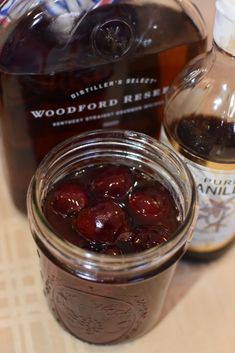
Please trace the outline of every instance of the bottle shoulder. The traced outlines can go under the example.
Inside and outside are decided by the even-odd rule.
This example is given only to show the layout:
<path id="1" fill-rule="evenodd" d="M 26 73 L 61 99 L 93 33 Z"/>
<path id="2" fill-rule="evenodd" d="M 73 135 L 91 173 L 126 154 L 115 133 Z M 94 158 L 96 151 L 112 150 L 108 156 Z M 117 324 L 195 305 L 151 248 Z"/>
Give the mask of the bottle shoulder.
<path id="1" fill-rule="evenodd" d="M 26 73 L 50 73 L 94 67 L 135 57 L 141 57 L 145 55 L 153 55 L 177 46 L 193 43 L 202 42 L 206 45 L 206 31 L 200 21 L 200 16 L 198 12 L 192 14 L 188 12 L 175 0 L 167 0 L 167 7 L 164 1 L 160 0 L 154 2 L 146 1 L 141 2 L 133 0 L 110 1 L 108 5 L 89 7 L 82 11 L 67 11 L 54 14 L 48 10 L 47 4 L 54 4 L 54 0 L 46 1 L 41 1 L 39 5 L 20 17 L 13 20 L 6 28 L 1 31 L 0 40 L 0 67 L 7 72 Z M 90 0 L 90 4 L 95 2 Z"/>
<path id="2" fill-rule="evenodd" d="M 235 81 L 230 67 L 235 68 L 235 60 L 230 56 L 228 56 L 214 47 L 210 52 L 205 55 L 198 58 L 191 63 L 175 82 L 169 92 L 167 98 L 164 123 L 167 134 L 189 157 L 200 159 L 202 164 L 206 165 L 208 161 L 220 164 L 224 163 L 231 164 L 235 164 Z"/>
<path id="3" fill-rule="evenodd" d="M 225 117 L 227 112 L 221 110 L 226 108 L 226 106 L 230 107 L 235 105 L 234 101 L 235 91 L 235 82 L 233 74 L 235 67 L 235 58 L 229 56 L 224 53 L 220 52 L 217 48 L 213 47 L 208 53 L 201 55 L 195 59 L 183 70 L 173 83 L 167 96 L 167 102 L 170 101 L 168 108 L 179 105 L 181 106 L 183 115 L 195 112 L 205 113 L 210 115 L 212 114 Z M 235 110 L 233 113 L 235 120 Z"/>
<path id="4" fill-rule="evenodd" d="M 192 60 L 190 62 L 182 72 L 178 76 L 175 80 L 172 85 L 171 90 L 179 92 L 190 87 L 193 88 L 202 83 L 210 81 L 217 81 L 217 83 L 223 82 L 227 81 L 230 85 L 235 87 L 235 82 L 234 77 L 231 73 L 235 70 L 235 57 L 232 56 L 221 50 L 214 45 L 209 51 L 198 56 Z"/>

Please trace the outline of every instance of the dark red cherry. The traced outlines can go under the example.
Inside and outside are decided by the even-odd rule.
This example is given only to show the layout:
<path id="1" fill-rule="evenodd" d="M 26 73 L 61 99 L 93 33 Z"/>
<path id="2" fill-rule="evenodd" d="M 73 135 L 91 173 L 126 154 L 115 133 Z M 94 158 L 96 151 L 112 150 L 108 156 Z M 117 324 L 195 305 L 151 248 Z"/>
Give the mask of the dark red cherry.
<path id="1" fill-rule="evenodd" d="M 115 238 L 122 229 L 126 226 L 127 222 L 127 218 L 125 213 L 122 208 L 110 200 L 100 202 L 92 206 L 85 208 L 80 212 L 75 221 L 75 227 L 76 231 L 83 235 L 87 239 L 92 242 L 106 244 L 110 244 L 114 242 Z"/>
<path id="2" fill-rule="evenodd" d="M 80 185 L 73 181 L 64 182 L 57 185 L 51 199 L 51 206 L 53 211 L 62 215 L 63 216 L 68 216 L 74 213 L 78 213 L 88 203 L 88 199 L 86 194 L 84 190 Z"/>
<path id="3" fill-rule="evenodd" d="M 132 175 L 130 171 L 127 167 L 123 166 L 108 166 L 97 171 L 95 175 L 91 181 L 91 187 L 92 191 L 99 195 L 104 196 L 108 196 L 114 198 L 120 198 L 124 196 L 128 192 L 131 187 L 133 183 L 133 179 Z"/>
<path id="4" fill-rule="evenodd" d="M 145 225 L 141 226 L 138 226 L 134 231 L 134 236 L 132 241 L 133 245 L 137 252 L 138 251 L 143 251 L 159 245 L 165 242 L 169 239 L 170 235 L 167 229 L 164 227 L 160 225 L 153 226 L 151 225 Z"/>
<path id="5" fill-rule="evenodd" d="M 174 201 L 169 191 L 160 184 L 156 183 L 156 184 L 152 186 L 142 187 L 135 190 L 133 192 L 130 196 L 128 202 L 128 208 L 131 214 L 143 224 L 163 224 L 167 223 L 168 217 L 172 216 L 172 211 L 175 207 Z"/>

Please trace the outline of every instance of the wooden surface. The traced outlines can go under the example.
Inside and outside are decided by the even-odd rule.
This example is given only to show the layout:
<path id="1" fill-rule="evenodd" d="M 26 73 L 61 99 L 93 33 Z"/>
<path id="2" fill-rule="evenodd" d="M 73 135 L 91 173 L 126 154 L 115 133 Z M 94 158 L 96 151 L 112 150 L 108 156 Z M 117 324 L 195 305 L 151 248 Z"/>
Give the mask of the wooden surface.
<path id="1" fill-rule="evenodd" d="M 143 337 L 130 343 L 110 347 L 94 346 L 81 342 L 63 331 L 54 320 L 48 310 L 42 292 L 36 249 L 29 230 L 26 218 L 17 211 L 12 204 L 8 194 L 1 157 L 0 158 L 0 353 L 103 353 L 107 352 L 120 353 L 235 353 L 235 246 L 220 259 L 208 264 L 192 264 L 181 261 L 178 267 L 164 306 L 161 321 L 152 331 Z M 210 4 L 214 2 L 213 0 L 195 0 L 205 13 L 209 27 L 213 9 Z M 3 153 L 0 149 L 0 157 Z"/>

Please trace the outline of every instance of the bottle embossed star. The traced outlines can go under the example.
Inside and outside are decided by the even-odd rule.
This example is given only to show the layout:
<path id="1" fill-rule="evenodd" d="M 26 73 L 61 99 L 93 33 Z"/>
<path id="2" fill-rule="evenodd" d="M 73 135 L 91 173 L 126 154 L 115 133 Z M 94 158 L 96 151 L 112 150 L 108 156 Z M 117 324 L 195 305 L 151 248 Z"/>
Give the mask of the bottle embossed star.
<path id="1" fill-rule="evenodd" d="M 167 98 L 166 116 L 162 138 L 167 137 L 172 146 L 179 152 L 189 166 L 196 180 L 200 203 L 200 212 L 193 239 L 188 253 L 192 258 L 205 260 L 214 259 L 223 253 L 231 245 L 235 238 L 235 110 L 235 82 L 233 74 L 235 69 L 235 2 L 231 0 L 219 0 L 216 4 L 217 10 L 214 27 L 214 44 L 212 50 L 206 55 L 201 56 L 192 62 L 174 82 Z"/>
<path id="2" fill-rule="evenodd" d="M 0 7 L 0 107 L 4 146 L 11 192 L 16 205 L 22 209 L 25 205 L 25 195 L 29 181 L 38 163 L 52 147 L 70 136 L 89 130 L 113 128 L 130 129 L 158 137 L 161 123 L 164 97 L 170 82 L 189 60 L 205 49 L 206 43 L 206 33 L 204 23 L 196 8 L 187 1 L 165 0 L 146 1 L 128 0 L 91 1 L 17 0 L 9 7 L 9 3 L 4 1 Z"/>

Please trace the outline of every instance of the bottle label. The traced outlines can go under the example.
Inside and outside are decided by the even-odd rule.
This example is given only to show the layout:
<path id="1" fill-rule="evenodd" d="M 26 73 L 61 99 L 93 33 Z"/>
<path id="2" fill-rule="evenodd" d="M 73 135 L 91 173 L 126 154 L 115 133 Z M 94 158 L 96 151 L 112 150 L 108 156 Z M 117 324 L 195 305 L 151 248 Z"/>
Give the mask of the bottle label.
<path id="1" fill-rule="evenodd" d="M 195 180 L 199 199 L 199 212 L 197 221 L 190 247 L 190 250 L 200 252 L 207 252 L 219 250 L 231 242 L 235 235 L 235 170 L 217 170 L 200 165 L 180 155 L 189 168 Z M 161 140 L 166 143 L 170 144 L 164 132 L 161 130 Z"/>
<path id="2" fill-rule="evenodd" d="M 113 126 L 119 126 L 124 123 L 123 118 L 132 116 L 132 114 L 138 114 L 136 117 L 136 125 L 138 122 L 141 112 L 152 110 L 163 105 L 164 101 L 164 96 L 167 91 L 168 87 L 157 88 L 157 79 L 150 77 L 130 77 L 123 79 L 121 78 L 113 80 L 101 81 L 99 83 L 83 87 L 77 90 L 71 90 L 65 100 L 57 103 L 50 102 L 50 97 L 48 97 L 46 105 L 38 106 L 34 106 L 28 112 L 28 116 L 31 123 L 35 125 L 45 123 L 56 129 L 67 126 L 78 125 L 89 128 L 89 124 L 98 122 L 103 128 Z M 152 122 L 156 124 L 155 128 L 157 128 L 157 121 L 153 118 Z M 109 96 L 105 93 L 109 90 Z"/>
<path id="3" fill-rule="evenodd" d="M 199 197 L 199 214 L 191 245 L 191 248 L 200 251 L 213 251 L 223 247 L 232 240 L 235 234 L 235 171 L 214 170 L 200 166 L 186 159 L 185 160 L 195 179 Z"/>

